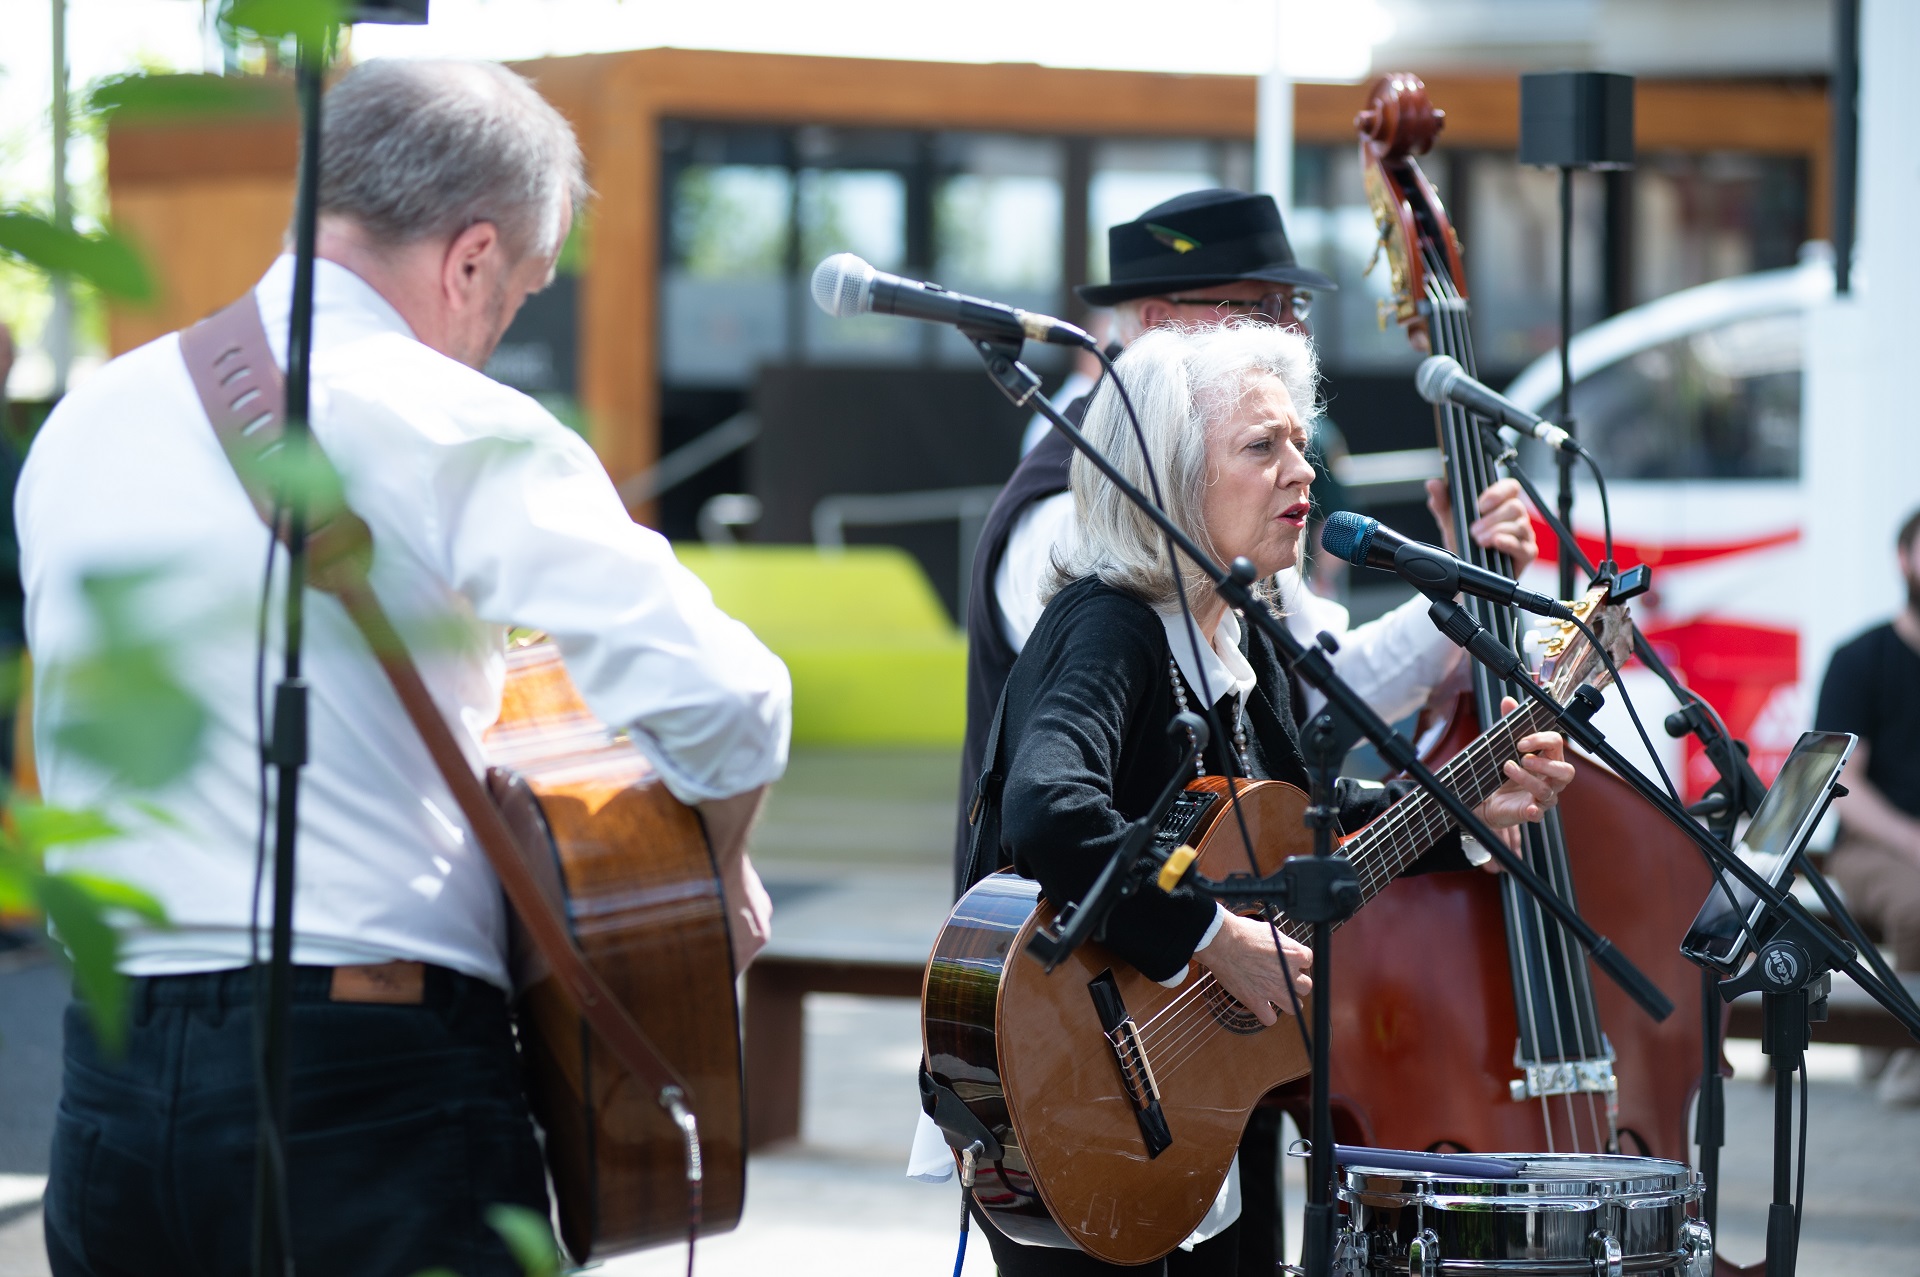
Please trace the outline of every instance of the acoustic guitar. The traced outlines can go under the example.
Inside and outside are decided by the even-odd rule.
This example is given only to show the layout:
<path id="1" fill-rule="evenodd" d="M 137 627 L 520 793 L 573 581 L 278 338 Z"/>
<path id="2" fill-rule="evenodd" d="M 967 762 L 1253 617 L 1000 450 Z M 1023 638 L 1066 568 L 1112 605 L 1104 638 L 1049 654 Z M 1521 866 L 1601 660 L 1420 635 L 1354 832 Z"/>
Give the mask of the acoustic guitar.
<path id="1" fill-rule="evenodd" d="M 1004 1233 L 1030 1244 L 1076 1247 L 1105 1262 L 1128 1265 L 1151 1262 L 1177 1247 L 1205 1217 L 1231 1166 L 1250 1112 L 1267 1090 L 1308 1074 L 1310 1062 L 1290 1016 L 1267 1028 L 1198 966 L 1172 990 L 1145 977 L 1097 943 L 1085 943 L 1052 972 L 1019 956 L 1035 929 L 1056 918 L 1035 882 L 1004 870 L 981 881 L 958 902 L 932 948 L 923 989 L 923 1041 L 930 1074 L 959 1097 L 1001 1145 L 1001 1158 L 973 1167 L 972 1198 Z M 1370 900 L 1452 826 L 1430 793 L 1409 794 L 1341 845 Z M 1222 777 L 1203 777 L 1188 787 L 1159 831 L 1155 848 L 1195 847 L 1197 872 L 1213 879 L 1247 871 L 1247 860 Z M 1310 853 L 1305 793 L 1284 781 L 1241 781 L 1237 792 L 1263 876 L 1290 856 Z M 1517 739 L 1554 726 L 1551 714 L 1528 700 L 1454 757 L 1438 776 L 1472 806 L 1500 787 Z M 1581 685 L 1604 687 L 1611 676 L 1584 637 L 1564 623 L 1548 644 L 1551 694 L 1562 703 Z M 1624 606 L 1608 604 L 1598 588 L 1574 607 L 1618 661 L 1628 643 Z M 1279 917 L 1279 929 L 1304 944 L 1310 928 Z"/>
<path id="2" fill-rule="evenodd" d="M 576 947 L 682 1080 L 700 1132 L 699 1234 L 730 1231 L 741 1216 L 745 1169 L 741 1048 L 732 955 L 719 875 L 698 813 L 674 799 L 639 749 L 596 719 L 581 700 L 551 641 L 526 641 L 510 647 L 501 718 L 485 737 L 493 796 L 555 912 L 567 921 Z M 681 1134 L 649 1088 L 625 1068 L 594 1031 L 516 923 L 512 952 L 530 1104 L 545 1133 L 545 1154 L 556 1192 L 562 1240 L 577 1263 L 690 1236 L 687 1156 Z"/>

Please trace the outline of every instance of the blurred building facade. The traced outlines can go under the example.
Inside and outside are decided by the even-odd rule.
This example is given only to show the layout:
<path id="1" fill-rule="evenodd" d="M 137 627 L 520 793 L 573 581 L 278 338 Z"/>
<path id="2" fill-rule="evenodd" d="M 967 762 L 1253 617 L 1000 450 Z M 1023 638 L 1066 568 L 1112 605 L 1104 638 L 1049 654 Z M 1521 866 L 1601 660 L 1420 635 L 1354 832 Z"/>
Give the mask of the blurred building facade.
<path id="1" fill-rule="evenodd" d="M 756 442 L 734 447 L 660 491 L 655 462 L 753 411 L 765 369 L 791 380 L 810 368 L 852 387 L 856 369 L 926 372 L 925 404 L 901 408 L 903 429 L 963 433 L 953 379 L 974 376 L 972 354 L 954 332 L 887 317 L 834 321 L 810 305 L 807 278 L 821 256 L 849 250 L 888 270 L 1044 311 L 1082 317 L 1071 287 L 1104 278 L 1106 228 L 1173 194 L 1205 185 L 1252 186 L 1253 79 L 644 49 L 520 64 L 580 130 L 596 192 L 576 267 L 526 308 L 489 371 L 546 399 L 587 434 L 640 513 L 676 536 L 691 537 L 710 498 L 796 477 L 755 471 Z M 1803 242 L 1825 235 L 1828 127 L 1824 80 L 1784 64 L 1765 74 L 1642 78 L 1637 99 L 1640 164 L 1632 173 L 1578 176 L 1574 311 L 1577 326 L 1694 283 L 1792 263 Z M 291 195 L 294 143 L 290 119 L 117 123 L 109 138 L 108 178 L 115 217 L 149 245 L 169 292 L 157 310 L 113 317 L 116 351 L 197 318 L 247 287 L 277 249 Z M 1463 237 L 1482 374 L 1498 384 L 1554 343 L 1557 311 L 1556 174 L 1517 165 L 1518 71 L 1551 56 L 1575 63 L 1605 51 L 1546 40 L 1482 44 L 1478 69 L 1437 70 L 1426 78 L 1448 124 L 1426 166 Z M 1298 85 L 1291 232 L 1299 256 L 1338 278 L 1341 290 L 1315 298 L 1313 315 L 1335 418 L 1358 453 L 1431 445 L 1431 417 L 1409 386 L 1415 356 L 1400 332 L 1379 322 L 1385 271 L 1369 272 L 1376 232 L 1363 195 L 1352 126 L 1365 86 Z M 1450 8 L 1515 33 L 1540 32 L 1550 9 L 1567 33 L 1618 5 L 1422 4 L 1422 22 Z M 895 490 L 977 485 L 1012 464 L 1006 418 L 981 431 L 983 452 L 947 475 L 902 467 Z M 810 432 L 818 494 L 875 490 L 870 464 L 835 488 L 832 399 L 820 419 L 781 426 Z M 1443 40 L 1381 53 L 1457 66 Z M 953 605 L 951 566 L 934 573 Z"/>

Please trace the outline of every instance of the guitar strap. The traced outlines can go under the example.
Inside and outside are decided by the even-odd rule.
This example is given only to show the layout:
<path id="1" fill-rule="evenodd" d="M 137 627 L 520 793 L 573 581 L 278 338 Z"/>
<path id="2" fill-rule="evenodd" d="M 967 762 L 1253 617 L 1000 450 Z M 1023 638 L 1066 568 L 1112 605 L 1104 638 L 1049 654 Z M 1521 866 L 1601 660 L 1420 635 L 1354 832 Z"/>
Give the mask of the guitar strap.
<path id="1" fill-rule="evenodd" d="M 373 543 L 365 522 L 343 507 L 308 532 L 310 586 L 338 598 L 379 662 L 497 876 L 526 933 L 579 1012 L 623 1066 L 644 1083 L 690 1139 L 694 1117 L 685 1104 L 688 1088 L 589 964 L 535 878 L 509 828 L 440 713 L 401 638 L 367 582 Z M 254 294 L 248 293 L 216 314 L 179 334 L 182 354 L 216 436 L 259 515 L 278 538 L 285 540 L 289 528 L 267 477 L 271 456 L 284 445 L 284 377 L 273 359 Z"/>
<path id="2" fill-rule="evenodd" d="M 1001 742 L 1008 693 L 1003 685 L 984 747 L 982 766 L 969 807 L 970 832 L 967 858 L 956 892 L 956 899 L 967 892 L 984 877 L 1004 867 L 1000 849 L 1000 800 L 1005 778 Z"/>

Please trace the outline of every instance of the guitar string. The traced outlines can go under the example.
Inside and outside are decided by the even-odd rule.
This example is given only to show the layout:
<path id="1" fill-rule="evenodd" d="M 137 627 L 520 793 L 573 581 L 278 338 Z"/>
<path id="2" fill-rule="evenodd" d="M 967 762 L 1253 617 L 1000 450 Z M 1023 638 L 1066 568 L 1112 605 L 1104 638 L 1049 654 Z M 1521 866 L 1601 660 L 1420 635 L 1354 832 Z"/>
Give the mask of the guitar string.
<path id="1" fill-rule="evenodd" d="M 1599 1059 L 1598 1025 L 1588 973 L 1565 930 L 1547 916 L 1543 906 L 1529 895 L 1524 905 L 1532 920 L 1531 942 L 1544 976 L 1552 977 L 1554 951 L 1558 949 L 1558 971 L 1564 973 L 1564 982 L 1548 977 L 1543 983 L 1556 1040 L 1565 1055 L 1561 1026 L 1570 1022 L 1578 1059 Z M 1539 853 L 1528 858 L 1563 899 L 1572 899 L 1564 837 L 1557 813 L 1549 813 L 1537 831 L 1530 831 L 1529 844 L 1537 844 Z M 1446 314 L 1459 346 L 1471 365 L 1471 336 L 1466 327 L 1467 306 L 1449 277 L 1442 281 L 1451 301 Z M 1611 1147 L 1611 1137 L 1601 1135 L 1602 1112 L 1592 1092 L 1586 1092 L 1584 1106 L 1594 1151 Z M 1496 477 L 1489 457 L 1476 430 L 1465 442 L 1481 472 L 1476 475 L 1476 484 L 1482 489 Z M 1577 1139 L 1578 1123 L 1574 1098 L 1569 1094 L 1565 1103 L 1570 1133 Z M 1561 1008 L 1563 994 L 1567 1004 L 1564 1017 Z"/>
<path id="2" fill-rule="evenodd" d="M 1197 1018 L 1188 1010 L 1219 985 L 1210 972 L 1196 979 L 1194 985 L 1146 1023 L 1153 1024 L 1168 1018 L 1169 1011 L 1179 1011 L 1172 1022 L 1157 1033 L 1144 1033 L 1136 1026 L 1141 1049 L 1160 1056 L 1154 1063 L 1156 1071 L 1171 1071 L 1193 1056 L 1195 1039 L 1221 1027 L 1210 1006 Z M 1385 845 L 1378 853 L 1357 856 L 1367 868 L 1364 877 L 1376 890 L 1398 872 L 1395 866 L 1376 862 L 1395 861 L 1402 867 L 1432 842 L 1430 835 L 1451 826 L 1444 814 L 1417 810 L 1390 820 L 1384 817 L 1375 826 L 1385 825 L 1379 836 L 1371 829 L 1359 836 L 1370 841 L 1377 837 Z M 1503 777 L 1499 762 L 1484 756 L 1500 738 L 1490 732 L 1485 748 L 1463 751 L 1446 769 L 1448 783 L 1458 784 L 1464 771 L 1482 795 L 1497 787 Z M 1498 727 L 1509 757 L 1520 729 L 1530 729 L 1537 725 L 1519 720 L 1528 716 L 1518 711 Z M 1418 819 L 1421 829 L 1413 838 L 1405 837 L 1406 828 Z M 1291 923 L 1290 933 L 1297 941 L 1304 925 Z M 1108 1035 L 1116 1050 L 1120 1049 L 1119 1038 Z"/>
<path id="3" fill-rule="evenodd" d="M 1210 1008 L 1195 1023 L 1192 1017 L 1183 1017 L 1188 1022 L 1171 1026 L 1158 1034 L 1137 1037 L 1141 1051 L 1147 1053 L 1156 1075 L 1170 1075 L 1195 1056 L 1207 1040 L 1224 1029 Z M 1454 762 L 1466 761 L 1467 769 L 1482 767 L 1481 784 L 1488 787 L 1478 792 L 1490 792 L 1502 777 L 1499 762 L 1490 759 L 1469 757 L 1466 750 Z M 1210 972 L 1202 975 L 1176 1002 L 1187 1006 L 1220 985 Z M 1518 710 L 1500 725 L 1506 734 L 1511 755 L 1516 729 L 1535 730 L 1539 723 L 1518 721 L 1529 716 Z M 1399 850 L 1401 856 L 1415 856 L 1427 843 L 1395 840 L 1386 850 Z M 1169 1005 L 1150 1019 L 1149 1023 L 1165 1018 Z M 1107 1035 L 1118 1053 L 1122 1048 L 1116 1035 Z M 1491 775 L 1485 774 L 1485 767 L 1493 768 Z M 1447 777 L 1450 783 L 1458 778 Z"/>
<path id="4" fill-rule="evenodd" d="M 1364 897 L 1374 894 L 1451 826 L 1450 817 L 1432 810 L 1431 794 L 1409 795 L 1356 838 L 1369 844 L 1354 855 Z M 1180 1051 L 1197 1032 L 1220 1026 L 1210 1006 L 1197 1018 L 1187 1011 L 1219 983 L 1208 971 L 1187 990 L 1135 1030 L 1143 1050 L 1154 1048 L 1170 1061 L 1155 1068 L 1171 1070 L 1191 1055 L 1191 1051 Z M 1530 714 L 1518 709 L 1473 746 L 1463 751 L 1441 771 L 1445 783 L 1485 796 L 1504 779 L 1502 761 L 1491 757 L 1494 745 L 1504 743 L 1506 757 L 1513 755 L 1520 730 L 1536 730 Z M 1301 941 L 1306 925 L 1283 921 L 1281 925 L 1295 941 Z M 1156 1034 L 1144 1031 L 1176 1012 L 1176 1019 Z M 1420 828 L 1408 837 L 1408 828 L 1417 820 Z"/>
<path id="5" fill-rule="evenodd" d="M 1419 819 L 1422 828 L 1413 835 L 1415 849 L 1390 863 L 1379 863 L 1392 859 L 1361 847 L 1355 855 L 1357 876 L 1361 879 L 1363 896 L 1371 896 L 1395 876 L 1434 839 L 1419 844 L 1419 838 L 1430 833 L 1436 838 L 1451 826 L 1443 812 L 1437 816 L 1438 830 L 1429 829 L 1436 822 L 1435 815 L 1416 802 L 1403 801 L 1394 805 L 1357 838 L 1371 842 L 1377 839 L 1391 844 L 1407 841 L 1398 837 L 1404 827 Z M 1192 989 L 1136 1027 L 1143 1032 L 1202 993 L 1202 989 Z M 1478 754 L 1463 750 L 1441 773 L 1451 784 L 1454 771 L 1468 772 L 1478 767 Z M 1507 751 L 1512 752 L 1516 738 L 1511 723 L 1504 726 Z M 1465 777 L 1470 783 L 1483 783 L 1486 777 L 1475 774 Z M 1302 924 L 1282 922 L 1283 929 L 1298 927 Z M 1300 941 L 1303 935 L 1289 931 L 1290 938 Z M 1491 765 L 1497 777 L 1500 771 L 1498 763 Z M 1487 749 L 1494 743 L 1490 737 Z"/>

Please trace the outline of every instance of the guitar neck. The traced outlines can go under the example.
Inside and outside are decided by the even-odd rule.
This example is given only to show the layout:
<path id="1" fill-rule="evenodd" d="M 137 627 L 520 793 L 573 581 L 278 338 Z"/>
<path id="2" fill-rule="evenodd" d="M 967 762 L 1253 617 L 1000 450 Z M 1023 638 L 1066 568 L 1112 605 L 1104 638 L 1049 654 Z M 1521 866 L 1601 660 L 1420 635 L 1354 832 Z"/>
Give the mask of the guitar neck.
<path id="1" fill-rule="evenodd" d="M 1362 906 L 1454 827 L 1454 821 L 1435 796 L 1422 788 L 1402 799 L 1343 846 L 1342 851 L 1352 863 L 1361 884 Z M 1519 756 L 1516 741 L 1552 726 L 1551 712 L 1530 700 L 1493 725 L 1437 772 L 1439 781 L 1471 807 L 1476 807 L 1504 783 L 1504 763 Z M 1280 928 L 1297 941 L 1306 942 L 1311 925 L 1283 919 Z"/>

